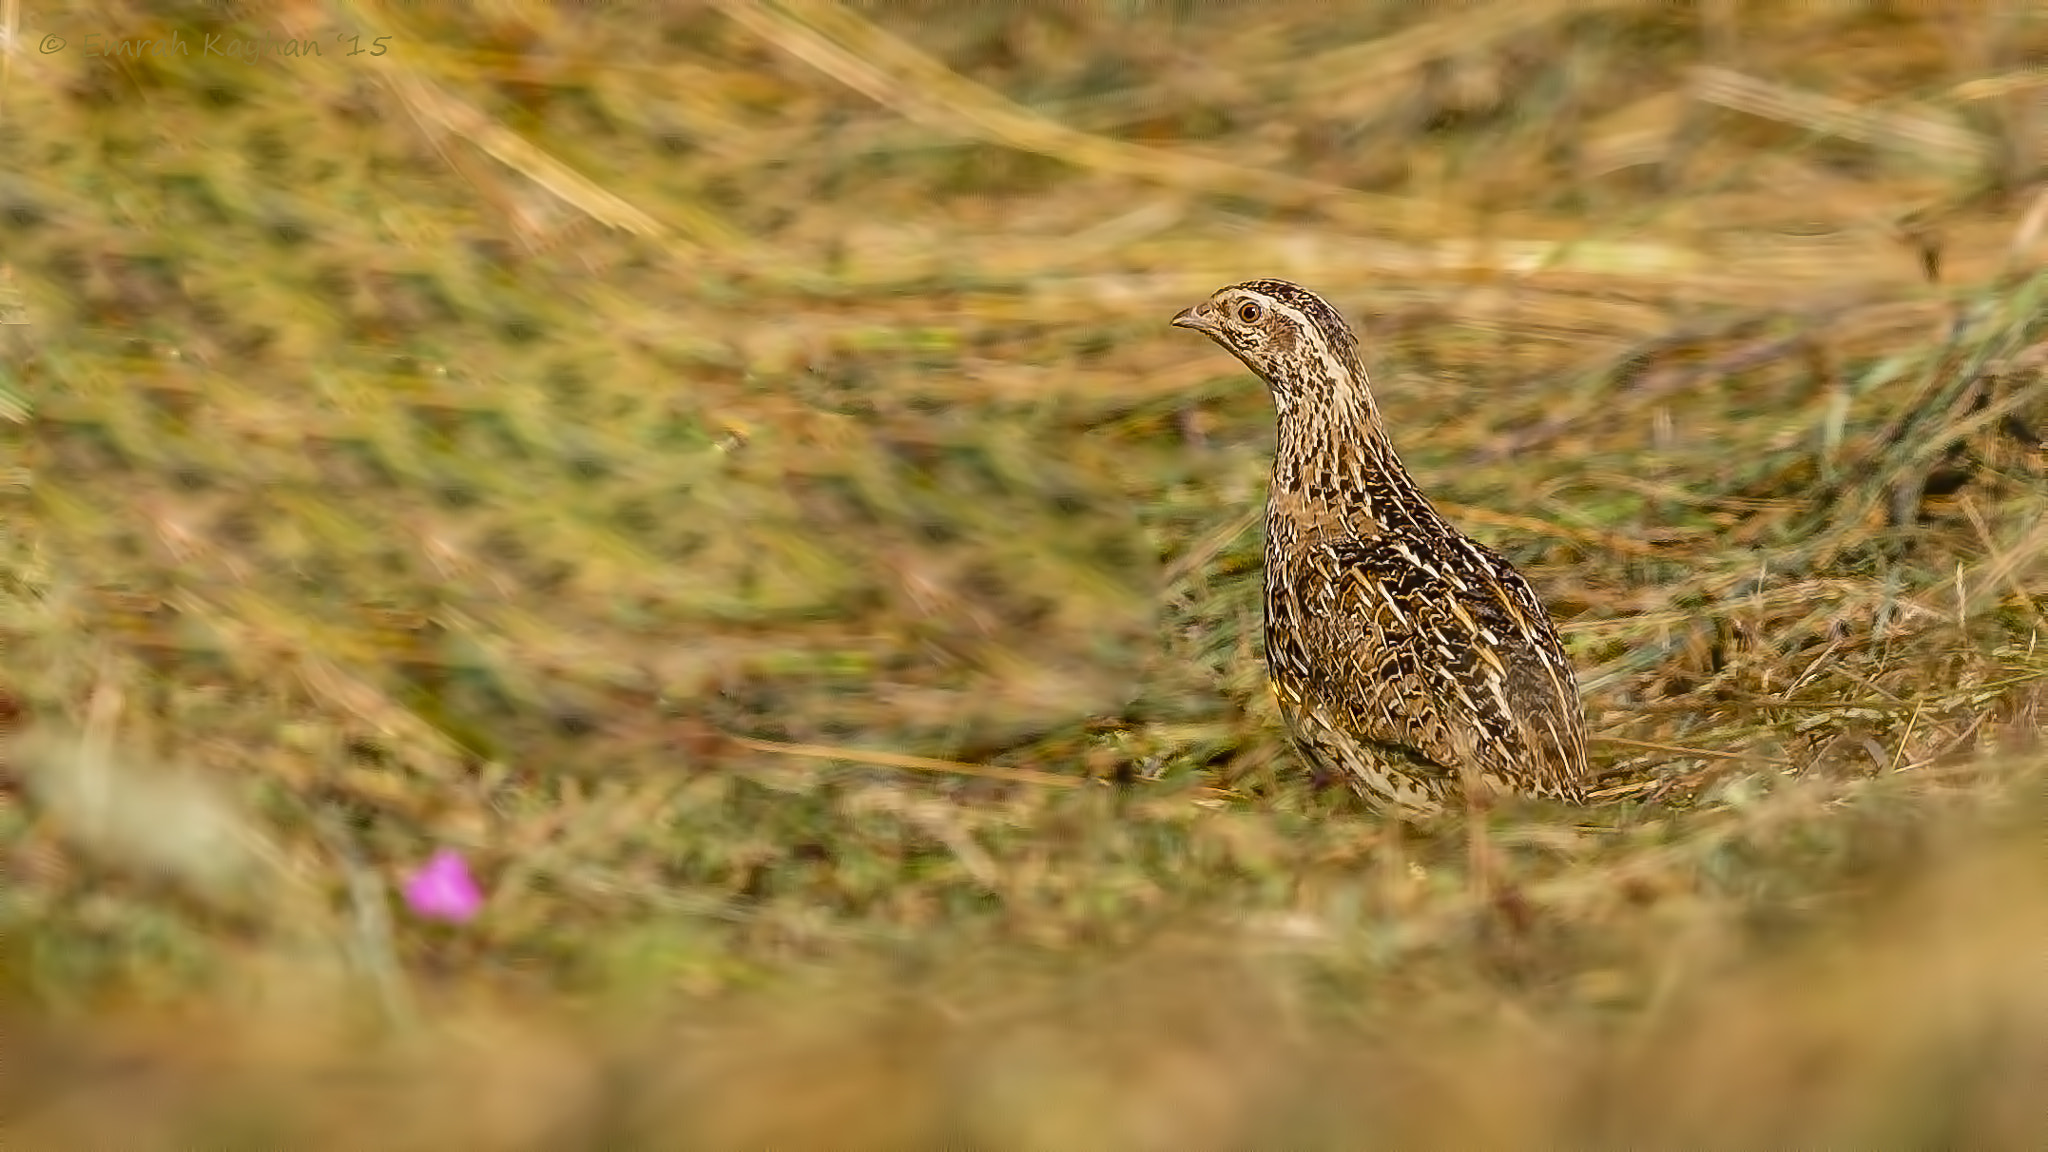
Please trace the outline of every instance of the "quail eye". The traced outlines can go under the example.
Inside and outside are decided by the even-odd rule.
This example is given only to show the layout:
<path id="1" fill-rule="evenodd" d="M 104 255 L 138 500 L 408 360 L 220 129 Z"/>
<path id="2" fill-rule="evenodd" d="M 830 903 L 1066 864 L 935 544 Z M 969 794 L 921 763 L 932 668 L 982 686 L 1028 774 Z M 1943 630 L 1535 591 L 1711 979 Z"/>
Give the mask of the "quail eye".
<path id="1" fill-rule="evenodd" d="M 1263 317 L 1263 308 L 1257 303 L 1247 302 L 1239 306 L 1237 313 L 1238 318 L 1242 323 L 1251 324 L 1256 323 Z"/>

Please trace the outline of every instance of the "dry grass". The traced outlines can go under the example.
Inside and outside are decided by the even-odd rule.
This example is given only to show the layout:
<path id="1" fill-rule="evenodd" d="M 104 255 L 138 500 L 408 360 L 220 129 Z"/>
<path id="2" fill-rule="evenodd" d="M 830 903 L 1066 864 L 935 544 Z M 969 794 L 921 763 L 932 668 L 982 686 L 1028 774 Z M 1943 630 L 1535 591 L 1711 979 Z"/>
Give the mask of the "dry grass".
<path id="1" fill-rule="evenodd" d="M 2044 1049 L 2037 739 L 2047 698 L 2043 336 L 2040 21 L 1996 3 L 1907 15 L 1796 6 L 1475 3 L 1362 11 L 1224 5 L 928 10 L 737 0 L 665 7 L 292 4 L 15 11 L 0 116 L 0 413 L 10 429 L 0 599 L 9 744 L 0 781 L 0 974 L 38 1058 L 0 1073 L 0 1133 L 46 1147 L 177 1130 L 190 1139 L 911 1147 L 1912 1143 L 2037 1147 Z M 1457 520 L 1516 559 L 1553 603 L 1589 693 L 1608 805 L 1579 813 L 1514 809 L 1402 833 L 1303 783 L 1278 742 L 1258 663 L 1256 518 L 1272 417 L 1256 386 L 1163 318 L 1222 283 L 1268 273 L 1305 280 L 1365 320 L 1381 401 L 1408 462 Z M 464 849 L 491 891 L 484 915 L 458 930 L 410 920 L 391 889 L 439 846 Z M 84 55 L 176 33 L 187 53 Z M 234 39 L 271 45 L 252 61 L 207 52 Z M 275 56 L 280 37 L 320 41 L 319 58 Z"/>

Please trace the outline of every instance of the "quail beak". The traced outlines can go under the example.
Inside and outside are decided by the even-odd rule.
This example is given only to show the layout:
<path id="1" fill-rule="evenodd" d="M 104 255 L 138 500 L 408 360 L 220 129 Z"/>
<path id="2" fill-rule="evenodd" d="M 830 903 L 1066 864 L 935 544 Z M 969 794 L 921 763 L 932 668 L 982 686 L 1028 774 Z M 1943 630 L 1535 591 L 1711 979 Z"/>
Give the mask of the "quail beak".
<path id="1" fill-rule="evenodd" d="M 1214 335 L 1216 327 L 1209 313 L 1200 305 L 1180 311 L 1171 321 L 1171 325 L 1191 329 L 1209 335 Z"/>

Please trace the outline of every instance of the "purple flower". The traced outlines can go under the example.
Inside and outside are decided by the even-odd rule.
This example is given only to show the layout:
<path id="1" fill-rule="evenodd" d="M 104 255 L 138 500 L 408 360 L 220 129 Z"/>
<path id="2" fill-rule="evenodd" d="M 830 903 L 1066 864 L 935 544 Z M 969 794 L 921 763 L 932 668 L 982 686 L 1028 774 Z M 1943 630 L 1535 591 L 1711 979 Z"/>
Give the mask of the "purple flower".
<path id="1" fill-rule="evenodd" d="M 470 920 L 481 908 L 483 897 L 462 856 L 457 851 L 442 849 L 434 853 L 427 862 L 410 877 L 404 886 L 404 898 L 415 913 L 424 918 L 460 922 Z"/>

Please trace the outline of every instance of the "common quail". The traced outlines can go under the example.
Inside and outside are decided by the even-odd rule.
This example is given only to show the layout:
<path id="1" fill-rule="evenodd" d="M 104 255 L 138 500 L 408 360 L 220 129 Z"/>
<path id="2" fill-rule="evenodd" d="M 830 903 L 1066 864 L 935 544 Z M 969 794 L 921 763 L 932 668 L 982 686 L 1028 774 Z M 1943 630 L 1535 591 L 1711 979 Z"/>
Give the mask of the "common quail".
<path id="1" fill-rule="evenodd" d="M 1374 805 L 1416 815 L 1435 811 L 1473 785 L 1583 803 L 1586 771 L 1584 716 L 1574 674 L 1552 622 L 1528 582 L 1500 555 L 1460 533 L 1424 497 L 1392 448 L 1359 356 L 1357 340 L 1338 312 L 1316 294 L 1290 282 L 1262 278 L 1226 287 L 1171 321 L 1208 336 L 1266 380 L 1278 410 L 1278 445 L 1268 498 L 1265 564 L 1265 640 L 1270 677 L 1295 746 L 1318 773 L 1336 773 Z"/>

